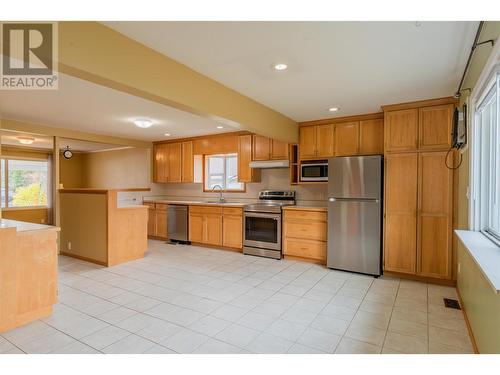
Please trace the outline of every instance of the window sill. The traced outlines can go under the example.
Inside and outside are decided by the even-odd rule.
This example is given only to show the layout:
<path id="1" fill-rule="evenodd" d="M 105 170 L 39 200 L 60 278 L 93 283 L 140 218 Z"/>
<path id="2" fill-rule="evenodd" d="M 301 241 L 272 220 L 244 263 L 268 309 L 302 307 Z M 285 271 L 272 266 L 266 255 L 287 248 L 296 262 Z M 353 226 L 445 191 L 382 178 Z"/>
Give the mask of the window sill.
<path id="1" fill-rule="evenodd" d="M 455 233 L 460 241 L 467 250 L 484 275 L 496 293 L 500 295 L 500 247 L 498 246 L 483 234 L 481 232 L 462 230 L 455 230 Z"/>
<path id="2" fill-rule="evenodd" d="M 5 212 L 12 211 L 32 210 L 37 210 L 48 209 L 48 206 L 23 206 L 21 207 L 2 207 L 1 210 Z"/>

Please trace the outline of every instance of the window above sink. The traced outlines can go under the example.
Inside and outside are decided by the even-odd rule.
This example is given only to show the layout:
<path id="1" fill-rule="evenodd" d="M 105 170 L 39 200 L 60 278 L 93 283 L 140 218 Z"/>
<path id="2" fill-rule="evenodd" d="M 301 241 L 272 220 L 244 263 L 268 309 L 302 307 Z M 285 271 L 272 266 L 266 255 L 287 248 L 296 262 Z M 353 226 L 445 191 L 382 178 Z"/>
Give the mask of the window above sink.
<path id="1" fill-rule="evenodd" d="M 221 187 L 224 192 L 241 192 L 245 191 L 245 184 L 238 181 L 238 157 L 236 153 L 231 154 L 227 154 L 205 155 L 204 160 L 204 192 L 211 192 L 215 187 L 217 190 L 217 185 Z"/>

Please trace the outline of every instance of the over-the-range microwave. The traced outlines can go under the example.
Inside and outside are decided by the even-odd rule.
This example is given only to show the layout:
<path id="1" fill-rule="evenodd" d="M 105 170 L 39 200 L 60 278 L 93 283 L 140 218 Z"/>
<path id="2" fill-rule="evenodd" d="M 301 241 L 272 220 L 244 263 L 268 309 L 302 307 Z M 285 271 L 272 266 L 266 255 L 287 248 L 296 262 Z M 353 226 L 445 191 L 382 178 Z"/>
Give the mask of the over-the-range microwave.
<path id="1" fill-rule="evenodd" d="M 307 162 L 305 161 L 301 163 L 300 172 L 300 181 L 328 181 L 328 160 L 322 160 L 320 161 L 315 161 Z"/>

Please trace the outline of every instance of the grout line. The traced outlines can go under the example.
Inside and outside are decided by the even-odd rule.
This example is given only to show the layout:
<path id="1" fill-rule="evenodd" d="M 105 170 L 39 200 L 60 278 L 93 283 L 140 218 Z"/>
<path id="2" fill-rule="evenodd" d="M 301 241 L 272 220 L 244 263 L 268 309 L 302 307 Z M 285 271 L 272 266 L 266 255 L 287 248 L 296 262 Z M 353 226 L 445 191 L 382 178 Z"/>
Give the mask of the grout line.
<path id="1" fill-rule="evenodd" d="M 100 267 L 85 269 L 87 262 L 79 261 L 73 261 L 61 267 L 60 271 L 73 275 L 77 277 L 89 280 L 96 284 L 96 290 L 103 286 L 118 289 L 124 292 L 112 297 L 105 297 L 99 296 L 80 288 L 66 284 L 59 280 L 60 285 L 78 293 L 83 293 L 98 300 L 89 305 L 97 304 L 104 301 L 118 306 L 99 315 L 105 314 L 121 307 L 126 308 L 135 312 L 131 317 L 127 317 L 116 322 L 112 323 L 103 320 L 96 316 L 91 315 L 83 311 L 64 302 L 58 302 L 71 310 L 83 315 L 87 319 L 92 318 L 104 322 L 107 326 L 90 334 L 78 339 L 41 320 L 39 320 L 45 324 L 71 338 L 102 353 L 102 350 L 132 335 L 139 337 L 148 341 L 155 345 L 175 351 L 163 344 L 140 335 L 139 332 L 133 332 L 128 329 L 120 327 L 116 325 L 123 321 L 139 314 L 144 314 L 160 321 L 168 323 L 198 333 L 190 328 L 190 324 L 186 325 L 182 325 L 151 315 L 147 311 L 139 311 L 124 304 L 110 301 L 110 299 L 118 297 L 127 293 L 135 294 L 139 297 L 131 302 L 144 298 L 150 298 L 160 304 L 166 304 L 180 308 L 194 311 L 202 315 L 201 319 L 208 316 L 213 317 L 213 313 L 219 308 L 225 306 L 237 307 L 246 311 L 244 315 L 236 320 L 235 322 L 222 319 L 228 323 L 228 327 L 234 324 L 241 325 L 237 322 L 244 316 L 250 312 L 254 312 L 258 305 L 265 302 L 274 303 L 267 300 L 280 293 L 294 297 L 295 301 L 282 312 L 276 316 L 272 314 L 273 321 L 268 327 L 280 319 L 282 319 L 292 324 L 297 324 L 305 327 L 301 334 L 294 340 L 287 340 L 292 342 L 287 352 L 296 344 L 308 329 L 315 329 L 312 325 L 315 320 L 326 308 L 339 293 L 347 285 L 348 281 L 356 278 L 355 274 L 346 273 L 347 278 L 343 279 L 338 279 L 342 281 L 336 289 L 334 295 L 327 292 L 318 291 L 318 293 L 323 293 L 331 296 L 325 301 L 318 301 L 313 299 L 313 301 L 324 304 L 319 310 L 315 311 L 303 309 L 315 317 L 306 324 L 302 324 L 290 321 L 282 318 L 287 312 L 296 307 L 300 300 L 309 298 L 304 295 L 309 293 L 325 279 L 330 273 L 325 271 L 325 267 L 310 264 L 306 267 L 302 265 L 296 272 L 292 267 L 296 264 L 304 265 L 304 263 L 295 261 L 286 263 L 284 267 L 273 267 L 274 263 L 267 263 L 258 258 L 252 261 L 242 261 L 243 254 L 232 253 L 227 256 L 222 256 L 223 264 L 215 264 L 216 260 L 211 262 L 211 257 L 200 252 L 198 248 L 189 249 L 188 258 L 188 262 L 184 264 L 180 263 L 184 258 L 176 253 L 167 253 L 169 256 L 165 258 L 160 257 L 161 251 L 165 248 L 163 244 L 153 244 L 153 246 L 149 251 L 152 257 L 146 259 L 142 262 L 132 265 L 119 266 L 113 270 L 109 268 Z M 183 277 L 191 275 L 196 278 L 200 277 L 210 279 L 206 283 L 217 280 L 224 281 L 228 285 L 221 288 L 213 287 L 214 290 L 222 291 L 234 285 L 241 285 L 244 292 L 226 302 L 193 294 L 187 291 L 181 291 L 177 289 L 173 289 L 156 284 L 152 281 L 146 281 L 120 273 L 115 271 L 125 270 L 135 270 L 140 273 L 146 273 L 174 280 L 183 283 L 188 283 L 191 281 L 175 277 L 179 275 Z M 147 286 L 156 287 L 182 295 L 186 295 L 203 300 L 216 302 L 221 306 L 209 312 L 195 310 L 192 308 L 183 306 L 170 302 L 166 302 L 157 298 L 115 285 L 108 283 L 111 281 L 120 284 L 112 279 L 108 281 L 97 280 L 85 274 L 97 270 L 105 272 L 118 278 L 141 282 Z M 250 291 L 267 282 L 274 282 L 283 284 L 279 289 L 271 290 L 272 294 L 265 298 L 252 308 L 235 306 L 230 303 L 245 295 Z M 130 334 L 99 350 L 80 340 L 110 327 L 116 327 Z M 364 293 L 363 297 L 355 309 L 353 316 L 349 320 L 333 317 L 331 318 L 343 320 L 348 323 L 347 327 L 343 334 L 339 335 L 328 332 L 330 334 L 341 337 L 331 351 L 334 353 L 353 322 L 367 296 L 376 281 L 372 279 L 370 284 Z M 306 283 L 295 287 L 301 288 L 305 285 L 308 289 L 299 296 L 280 291 L 284 288 L 291 285 L 295 280 L 299 280 L 303 276 L 305 276 Z M 240 284 L 239 281 L 261 272 L 269 275 L 257 285 Z M 396 295 L 393 301 L 388 323 L 381 348 L 381 352 L 383 350 L 388 332 L 388 327 L 392 318 L 395 301 L 400 291 L 401 284 L 399 278 Z M 245 271 L 246 267 L 254 268 L 251 273 L 239 274 L 234 272 L 217 270 L 233 266 L 236 270 Z M 292 274 L 293 278 L 286 282 L 276 280 L 272 280 L 281 274 L 284 275 L 288 271 L 293 270 Z M 248 346 L 264 333 L 275 336 L 267 332 L 267 328 L 263 330 L 256 330 L 259 332 L 256 337 L 243 347 L 229 343 L 245 351 Z M 236 281 L 224 280 L 222 277 L 228 274 L 234 274 L 242 277 Z M 226 343 L 226 342 L 215 337 L 227 327 L 213 335 L 204 335 L 211 339 L 220 341 Z M 206 273 L 221 272 L 222 276 L 211 276 Z M 428 301 L 429 291 L 427 283 L 427 323 L 428 323 Z M 191 272 L 183 268 L 192 266 L 197 272 Z M 197 286 L 204 286 L 203 281 L 196 281 Z M 223 250 L 211 249 L 216 251 L 220 254 L 227 253 Z M 319 350 L 308 345 L 299 344 L 311 349 Z M 154 269 L 153 271 L 146 270 L 148 266 Z M 346 297 L 350 298 L 359 299 L 356 297 L 352 297 L 346 294 Z M 171 272 L 166 276 L 162 271 Z M 173 264 L 164 264 L 173 260 Z M 429 332 L 428 333 L 428 348 L 429 346 Z M 175 333 L 167 337 L 174 337 Z M 429 331 L 429 323 L 426 330 Z M 197 348 L 204 344 L 202 342 Z M 307 272 L 311 273 L 310 278 Z M 172 272 L 176 276 L 171 276 Z M 347 306 L 340 306 L 347 308 Z"/>
<path id="2" fill-rule="evenodd" d="M 400 287 L 400 280 L 399 278 L 398 285 L 395 297 L 393 301 L 389 319 L 384 337 L 382 344 L 381 351 L 381 355 L 384 349 L 387 336 L 389 330 L 389 326 L 391 322 L 396 300 L 399 293 Z"/>
<path id="3" fill-rule="evenodd" d="M 1 334 L 0 333 L 0 337 L 1 337 L 11 344 L 11 345 L 20 350 L 25 354 L 28 354 L 17 345 L 6 337 Z M 3 354 L 8 354 L 6 353 L 0 353 L 0 355 Z"/>

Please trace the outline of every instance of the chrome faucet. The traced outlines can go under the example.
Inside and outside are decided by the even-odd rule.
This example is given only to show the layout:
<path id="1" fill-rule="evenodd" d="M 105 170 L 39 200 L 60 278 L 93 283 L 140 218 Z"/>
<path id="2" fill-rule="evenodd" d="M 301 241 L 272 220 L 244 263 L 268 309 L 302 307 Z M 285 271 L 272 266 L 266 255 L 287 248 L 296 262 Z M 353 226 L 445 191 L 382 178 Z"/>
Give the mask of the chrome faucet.
<path id="1" fill-rule="evenodd" d="M 219 189 L 219 202 L 225 202 L 225 198 L 223 196 L 223 187 L 221 185 L 217 184 L 213 186 L 212 191 L 213 193 L 218 186 Z"/>

